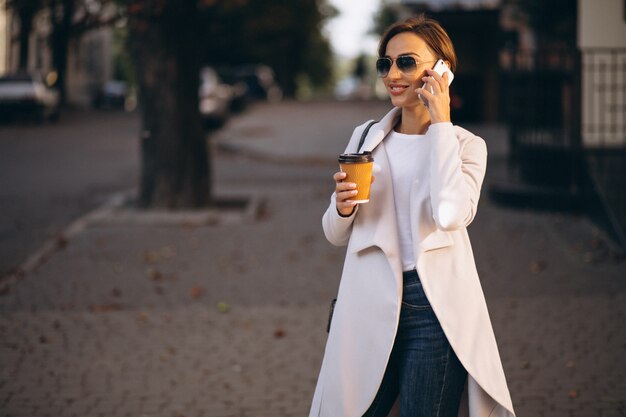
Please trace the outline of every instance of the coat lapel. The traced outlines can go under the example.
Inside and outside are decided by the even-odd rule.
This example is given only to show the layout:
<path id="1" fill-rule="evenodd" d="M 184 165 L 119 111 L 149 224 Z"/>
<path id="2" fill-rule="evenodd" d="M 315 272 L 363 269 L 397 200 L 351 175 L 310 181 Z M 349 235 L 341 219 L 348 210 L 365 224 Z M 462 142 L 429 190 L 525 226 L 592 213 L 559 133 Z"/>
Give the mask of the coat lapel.
<path id="1" fill-rule="evenodd" d="M 390 166 L 383 139 L 394 126 L 400 114 L 399 109 L 393 109 L 378 123 L 372 126 L 368 135 L 365 140 L 362 151 L 372 151 L 377 169 L 375 173 L 375 180 L 371 188 L 370 202 L 359 207 L 359 214 L 355 220 L 349 247 L 350 252 L 355 253 L 374 246 L 378 247 L 383 251 L 396 272 L 401 274 L 401 265 L 393 189 L 390 171 Z"/>
<path id="2" fill-rule="evenodd" d="M 364 151 L 373 151 L 377 147 L 396 124 L 401 115 L 401 110 L 398 108 L 394 108 L 377 123 L 372 126 L 364 142 L 362 149 Z"/>

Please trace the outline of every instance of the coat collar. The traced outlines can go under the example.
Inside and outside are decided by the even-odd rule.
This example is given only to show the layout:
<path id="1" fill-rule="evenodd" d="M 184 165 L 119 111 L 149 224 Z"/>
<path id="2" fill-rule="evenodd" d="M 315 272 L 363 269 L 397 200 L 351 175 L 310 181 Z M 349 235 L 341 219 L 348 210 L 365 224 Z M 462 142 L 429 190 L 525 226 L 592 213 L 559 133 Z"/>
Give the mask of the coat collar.
<path id="1" fill-rule="evenodd" d="M 372 126 L 364 142 L 362 150 L 367 151 L 371 151 L 377 147 L 397 123 L 401 115 L 401 109 L 396 107 L 389 112 L 377 123 Z"/>

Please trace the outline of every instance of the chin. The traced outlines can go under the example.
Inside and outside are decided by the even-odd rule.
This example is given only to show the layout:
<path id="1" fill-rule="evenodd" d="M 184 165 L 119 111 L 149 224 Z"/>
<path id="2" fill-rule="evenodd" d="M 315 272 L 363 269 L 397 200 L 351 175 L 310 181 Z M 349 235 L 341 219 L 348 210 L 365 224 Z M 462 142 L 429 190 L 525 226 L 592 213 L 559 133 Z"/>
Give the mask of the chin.
<path id="1" fill-rule="evenodd" d="M 396 107 L 401 107 L 406 106 L 407 102 L 408 101 L 406 97 L 402 96 L 395 96 L 390 94 L 389 96 L 392 104 Z"/>
<path id="2" fill-rule="evenodd" d="M 405 108 L 412 109 L 420 107 L 422 105 L 420 100 L 418 98 L 415 100 L 407 100 L 407 97 L 390 96 L 391 102 L 394 107 Z"/>

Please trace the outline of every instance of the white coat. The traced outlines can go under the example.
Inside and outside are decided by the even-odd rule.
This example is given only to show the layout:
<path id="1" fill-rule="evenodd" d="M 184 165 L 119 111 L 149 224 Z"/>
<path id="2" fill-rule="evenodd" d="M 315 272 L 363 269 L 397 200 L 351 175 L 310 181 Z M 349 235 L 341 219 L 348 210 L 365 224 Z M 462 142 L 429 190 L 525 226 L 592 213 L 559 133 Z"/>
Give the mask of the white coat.
<path id="1" fill-rule="evenodd" d="M 468 377 L 458 416 L 483 417 L 514 417 L 514 412 L 466 228 L 475 216 L 486 165 L 487 150 L 484 140 L 450 123 L 438 123 L 430 126 L 423 139 L 432 141 L 429 176 L 415 181 L 429 181 L 430 187 L 412 187 L 410 198 L 411 227 L 429 231 L 422 240 L 414 243 L 416 267 L 426 295 L 453 349 L 468 373 Z M 380 386 L 393 345 L 398 325 L 402 296 L 402 269 L 389 161 L 383 140 L 397 122 L 402 111 L 396 107 L 370 129 L 362 150 L 373 151 L 374 162 L 379 168 L 372 185 L 369 203 L 358 206 L 354 214 L 343 218 L 337 214 L 334 193 L 322 222 L 325 235 L 333 245 L 348 245 L 335 309 L 309 417 L 361 417 L 372 402 Z M 356 128 L 345 151 L 355 152 L 365 124 Z M 389 416 L 398 416 L 397 403 Z"/>

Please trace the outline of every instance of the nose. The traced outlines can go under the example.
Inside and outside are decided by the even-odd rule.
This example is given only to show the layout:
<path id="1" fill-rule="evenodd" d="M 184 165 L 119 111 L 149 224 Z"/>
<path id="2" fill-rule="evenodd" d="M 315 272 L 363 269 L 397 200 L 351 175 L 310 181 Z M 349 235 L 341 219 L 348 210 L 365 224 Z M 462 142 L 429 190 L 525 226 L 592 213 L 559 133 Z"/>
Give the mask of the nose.
<path id="1" fill-rule="evenodd" d="M 391 79 L 398 79 L 400 76 L 400 71 L 397 66 L 395 61 L 394 61 L 391 66 L 388 73 L 387 77 Z"/>

